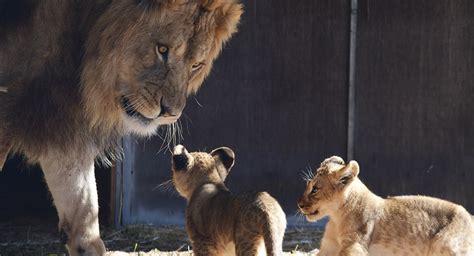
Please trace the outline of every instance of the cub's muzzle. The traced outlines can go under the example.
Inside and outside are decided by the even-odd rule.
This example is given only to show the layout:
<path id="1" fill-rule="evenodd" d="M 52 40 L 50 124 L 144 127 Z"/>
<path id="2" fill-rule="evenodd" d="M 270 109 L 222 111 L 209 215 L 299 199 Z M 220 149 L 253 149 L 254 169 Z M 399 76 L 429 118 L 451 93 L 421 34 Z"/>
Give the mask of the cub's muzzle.
<path id="1" fill-rule="evenodd" d="M 190 160 L 190 155 L 186 149 L 183 145 L 178 145 L 174 147 L 172 159 L 172 163 L 174 167 L 175 170 L 186 170 L 189 164 Z"/>

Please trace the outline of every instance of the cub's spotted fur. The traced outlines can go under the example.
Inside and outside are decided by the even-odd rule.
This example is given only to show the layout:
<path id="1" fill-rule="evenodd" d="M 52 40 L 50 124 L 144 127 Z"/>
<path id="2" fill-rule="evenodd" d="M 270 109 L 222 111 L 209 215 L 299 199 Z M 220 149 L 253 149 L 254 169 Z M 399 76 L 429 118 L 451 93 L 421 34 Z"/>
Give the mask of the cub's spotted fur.
<path id="1" fill-rule="evenodd" d="M 323 238 L 319 255 L 381 255 L 385 256 L 394 255 L 474 255 L 474 224 L 469 213 L 461 206 L 444 200 L 422 196 L 401 196 L 384 199 L 372 193 L 358 178 L 359 166 L 357 162 L 351 161 L 346 165 L 340 157 L 334 156 L 323 161 L 314 176 L 309 178 L 304 194 L 298 202 L 299 208 L 309 221 L 313 222 L 325 216 L 330 216 Z"/>
<path id="2" fill-rule="evenodd" d="M 189 153 L 181 144 L 174 148 L 172 161 L 173 181 L 177 190 L 188 202 L 186 214 L 186 222 L 187 232 L 192 242 L 194 254 L 198 256 L 223 255 L 265 255 L 265 249 L 267 255 L 282 255 L 282 244 L 286 223 L 285 214 L 277 201 L 266 192 L 257 192 L 235 195 L 231 194 L 224 184 L 225 179 L 234 163 L 234 153 L 231 149 L 224 147 L 216 149 L 210 153 L 196 152 Z"/>

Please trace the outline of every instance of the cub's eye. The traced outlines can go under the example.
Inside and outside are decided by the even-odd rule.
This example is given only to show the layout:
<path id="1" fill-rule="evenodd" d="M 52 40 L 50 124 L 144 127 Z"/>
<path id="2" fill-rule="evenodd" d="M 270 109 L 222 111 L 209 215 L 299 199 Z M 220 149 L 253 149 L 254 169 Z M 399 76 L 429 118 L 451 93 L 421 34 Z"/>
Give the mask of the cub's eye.
<path id="1" fill-rule="evenodd" d="M 199 62 L 194 63 L 191 67 L 192 69 L 192 71 L 196 71 L 202 68 L 204 64 L 205 63 Z"/>
<path id="2" fill-rule="evenodd" d="M 314 185 L 311 191 L 311 194 L 315 194 L 319 191 L 317 187 L 315 186 Z"/>

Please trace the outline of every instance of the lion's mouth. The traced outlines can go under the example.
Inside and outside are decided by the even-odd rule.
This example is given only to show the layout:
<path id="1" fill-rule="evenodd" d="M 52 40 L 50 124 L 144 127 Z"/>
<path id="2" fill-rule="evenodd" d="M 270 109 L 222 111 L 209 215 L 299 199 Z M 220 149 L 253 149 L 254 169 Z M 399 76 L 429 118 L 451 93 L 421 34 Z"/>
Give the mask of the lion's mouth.
<path id="1" fill-rule="evenodd" d="M 139 120 L 144 123 L 149 123 L 156 119 L 157 118 L 149 118 L 145 116 L 136 110 L 133 106 L 128 98 L 124 96 L 122 96 L 120 101 L 122 109 L 124 110 L 127 115 L 131 117 Z M 161 112 L 163 112 L 164 110 L 162 107 Z M 160 112 L 160 114 L 159 116 L 163 115 Z"/>

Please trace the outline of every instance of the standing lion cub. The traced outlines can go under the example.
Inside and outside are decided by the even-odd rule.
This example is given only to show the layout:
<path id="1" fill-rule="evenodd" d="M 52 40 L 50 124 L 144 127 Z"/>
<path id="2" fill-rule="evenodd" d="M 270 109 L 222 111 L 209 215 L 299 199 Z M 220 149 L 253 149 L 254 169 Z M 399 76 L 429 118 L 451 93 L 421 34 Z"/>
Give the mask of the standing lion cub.
<path id="1" fill-rule="evenodd" d="M 188 201 L 186 213 L 186 224 L 187 232 L 192 242 L 194 254 L 198 256 L 225 255 L 265 255 L 265 249 L 267 255 L 282 255 L 282 243 L 286 225 L 286 219 L 285 214 L 277 201 L 266 192 L 256 192 L 237 195 L 232 195 L 223 183 L 234 163 L 234 153 L 230 148 L 222 147 L 214 150 L 210 153 L 198 152 L 189 153 L 181 144 L 174 148 L 172 160 L 173 181 L 178 192 L 182 196 Z"/>
<path id="2" fill-rule="evenodd" d="M 333 156 L 322 162 L 314 177 L 309 177 L 306 189 L 298 204 L 301 212 L 306 216 L 307 220 L 313 222 L 325 216 L 330 216 L 322 241 L 319 255 L 381 255 L 385 256 L 392 255 L 474 255 L 474 224 L 469 213 L 461 206 L 444 200 L 422 196 L 401 196 L 384 199 L 372 193 L 358 178 L 359 166 L 357 162 L 351 161 L 346 165 L 340 157 Z"/>

